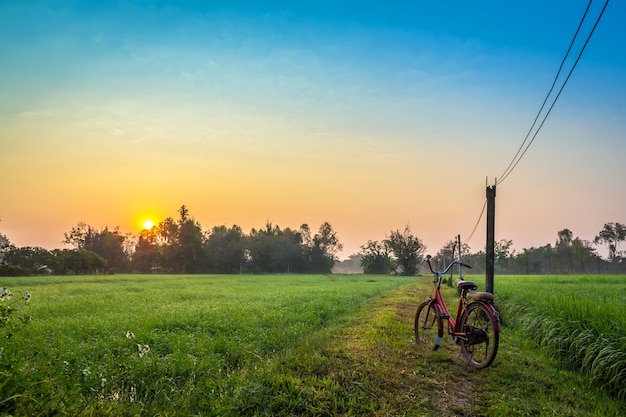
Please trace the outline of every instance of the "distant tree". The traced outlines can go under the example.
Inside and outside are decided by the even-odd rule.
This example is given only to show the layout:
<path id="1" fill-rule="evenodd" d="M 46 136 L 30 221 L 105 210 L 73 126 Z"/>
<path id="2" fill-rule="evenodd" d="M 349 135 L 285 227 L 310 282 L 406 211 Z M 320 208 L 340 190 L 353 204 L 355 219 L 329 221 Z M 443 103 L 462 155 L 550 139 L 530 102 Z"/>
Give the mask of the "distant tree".
<path id="1" fill-rule="evenodd" d="M 468 253 L 463 255 L 463 262 L 471 266 L 472 268 L 472 273 L 475 274 L 484 273 L 486 269 L 486 253 L 483 251 L 479 251 L 475 253 Z"/>
<path id="2" fill-rule="evenodd" d="M 501 240 L 494 242 L 494 247 L 495 267 L 498 271 L 503 272 L 509 272 L 509 260 L 515 255 L 515 251 L 512 249 L 513 245 L 513 241 L 511 240 L 501 239 Z"/>
<path id="3" fill-rule="evenodd" d="M 107 261 L 101 256 L 94 252 L 81 249 L 74 250 L 66 249 L 56 249 L 51 252 L 54 256 L 54 273 L 59 274 L 70 274 L 81 275 L 98 273 L 106 270 L 107 266 Z"/>
<path id="4" fill-rule="evenodd" d="M 401 274 L 407 276 L 412 276 L 416 274 L 418 265 L 421 261 L 425 248 L 420 239 L 413 235 L 408 224 L 402 233 L 398 230 L 392 231 L 388 237 L 384 240 L 384 244 L 389 248 L 401 270 Z"/>
<path id="5" fill-rule="evenodd" d="M 128 270 L 129 260 L 128 255 L 125 250 L 125 243 L 126 237 L 119 233 L 119 227 L 109 231 L 108 226 L 99 231 L 83 222 L 79 222 L 76 226 L 71 229 L 69 233 L 64 234 L 64 243 L 73 245 L 78 250 L 84 250 L 96 253 L 104 258 L 107 262 L 110 271 L 124 272 Z"/>
<path id="6" fill-rule="evenodd" d="M 363 274 L 388 274 L 392 272 L 394 268 L 393 261 L 388 249 L 384 243 L 376 241 L 369 240 L 366 245 L 361 246 L 361 259 L 360 264 L 363 269 Z"/>
<path id="7" fill-rule="evenodd" d="M 537 248 L 532 247 L 528 249 L 524 248 L 521 253 L 518 253 L 515 257 L 515 267 L 517 273 L 526 274 L 538 274 L 549 270 L 550 260 L 554 251 L 549 244 L 543 247 Z"/>
<path id="8" fill-rule="evenodd" d="M 252 272 L 257 273 L 267 273 L 288 272 L 288 266 L 287 259 L 281 253 L 280 235 L 283 234 L 279 226 L 273 225 L 268 219 L 264 228 L 256 229 L 254 228 L 250 230 L 248 247 L 249 251 L 249 266 Z"/>
<path id="9" fill-rule="evenodd" d="M 10 242 L 8 238 L 4 234 L 0 233 L 0 264 L 2 263 L 4 255 L 6 251 L 9 247 L 10 246 Z"/>
<path id="10" fill-rule="evenodd" d="M 430 261 L 444 268 L 452 262 L 457 259 L 459 251 L 456 240 L 457 239 L 448 241 L 437 253 L 437 255 Z M 470 254 L 470 246 L 466 243 L 461 243 L 461 253 L 464 258 L 463 261 L 464 263 L 469 265 L 468 260 L 464 257 Z M 454 273 L 457 273 L 459 269 L 456 267 L 450 270 L 449 275 L 447 282 L 449 286 L 452 286 L 452 277 Z"/>
<path id="11" fill-rule="evenodd" d="M 571 241 L 571 253 L 574 265 L 573 266 L 574 272 L 581 273 L 598 272 L 600 260 L 590 242 L 577 237 Z"/>
<path id="12" fill-rule="evenodd" d="M 599 233 L 594 240 L 595 244 L 603 243 L 608 245 L 609 249 L 609 261 L 613 262 L 617 259 L 619 254 L 618 247 L 620 243 L 626 240 L 626 226 L 619 223 L 612 223 L 612 222 L 604 225 L 603 229 Z"/>
<path id="13" fill-rule="evenodd" d="M 574 269 L 574 263 L 572 249 L 573 234 L 571 230 L 567 229 L 563 229 L 557 233 L 557 240 L 555 246 L 555 255 L 556 265 L 558 268 L 558 272 L 565 273 L 573 273 Z"/>
<path id="14" fill-rule="evenodd" d="M 53 255 L 46 249 L 39 247 L 18 247 L 11 245 L 5 250 L 4 263 L 19 268 L 20 268 L 24 275 L 35 275 L 48 273 L 50 269 L 54 267 Z"/>
<path id="15" fill-rule="evenodd" d="M 156 229 L 155 234 L 156 232 L 157 243 L 163 246 L 173 245 L 178 243 L 179 225 L 173 218 L 169 217 L 160 222 Z"/>
<path id="16" fill-rule="evenodd" d="M 204 247 L 204 236 L 200 224 L 192 219 L 186 219 L 180 224 L 179 235 L 178 259 L 180 260 L 180 267 L 179 272 L 186 273 L 200 273 L 205 271 L 207 265 Z"/>
<path id="17" fill-rule="evenodd" d="M 209 271 L 216 273 L 237 273 L 241 272 L 243 265 L 246 246 L 246 237 L 241 228 L 234 224 L 230 229 L 225 226 L 217 226 L 213 227 L 205 243 L 208 255 L 209 263 Z"/>
<path id="18" fill-rule="evenodd" d="M 303 237 L 299 230 L 294 230 L 287 228 L 282 231 L 279 237 L 278 250 L 279 248 L 279 258 L 283 259 L 282 263 L 287 262 L 287 273 L 301 273 L 306 272 L 307 266 L 307 261 L 303 244 Z"/>
<path id="19" fill-rule="evenodd" d="M 458 251 L 457 244 L 455 240 L 450 240 L 439 250 L 437 254 L 431 262 L 436 262 L 444 267 L 452 261 L 458 256 Z M 470 254 L 470 246 L 466 243 L 462 243 L 461 252 L 462 256 L 464 257 Z"/>
<path id="20" fill-rule="evenodd" d="M 72 227 L 69 233 L 64 233 L 64 239 L 62 243 L 73 245 L 75 249 L 84 249 L 89 236 L 93 235 L 96 231 L 92 227 L 81 221 L 76 226 Z"/>
<path id="21" fill-rule="evenodd" d="M 342 250 L 343 246 L 339 241 L 336 233 L 328 222 L 324 222 L 320 227 L 318 233 L 313 237 L 312 246 L 309 250 L 310 258 L 309 272 L 314 273 L 331 273 L 333 265 L 338 259 L 337 255 Z"/>
<path id="22" fill-rule="evenodd" d="M 158 244 L 157 231 L 157 227 L 152 227 L 154 228 L 142 230 L 140 234 L 131 257 L 131 267 L 133 272 L 145 273 L 149 273 L 155 270 L 159 270 L 162 266 L 162 258 L 161 249 Z"/>

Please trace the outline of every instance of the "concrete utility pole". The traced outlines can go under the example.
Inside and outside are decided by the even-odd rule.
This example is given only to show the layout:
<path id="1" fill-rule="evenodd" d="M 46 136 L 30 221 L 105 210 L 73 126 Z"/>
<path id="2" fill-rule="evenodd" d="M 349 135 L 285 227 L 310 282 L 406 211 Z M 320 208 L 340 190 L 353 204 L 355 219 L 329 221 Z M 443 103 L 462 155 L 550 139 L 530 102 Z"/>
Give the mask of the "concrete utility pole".
<path id="1" fill-rule="evenodd" d="M 496 185 L 491 186 L 487 186 L 486 190 L 487 204 L 487 215 L 486 248 L 486 292 L 494 294 L 494 274 L 495 252 L 495 207 Z"/>

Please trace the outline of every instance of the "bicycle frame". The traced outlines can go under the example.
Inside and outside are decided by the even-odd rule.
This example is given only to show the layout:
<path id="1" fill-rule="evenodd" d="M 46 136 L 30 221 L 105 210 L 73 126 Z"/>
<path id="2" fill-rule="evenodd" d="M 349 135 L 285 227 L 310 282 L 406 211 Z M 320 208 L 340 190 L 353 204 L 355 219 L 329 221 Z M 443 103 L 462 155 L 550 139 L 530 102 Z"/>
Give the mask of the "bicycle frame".
<path id="1" fill-rule="evenodd" d="M 437 277 L 437 282 L 434 298 L 430 297 L 429 303 L 437 314 L 438 328 L 438 338 L 435 343 L 441 345 L 441 339 L 444 335 L 443 320 L 448 320 L 448 334 L 452 336 L 455 342 L 457 338 L 466 338 L 464 329 L 458 329 L 457 326 L 466 307 L 469 303 L 463 295 L 459 297 L 457 310 L 455 318 L 452 318 L 443 298 L 440 288 L 442 277 L 446 273 L 436 273 Z M 498 318 L 499 314 L 491 304 L 480 300 L 473 301 L 471 302 L 481 303 L 490 311 L 494 318 Z M 495 332 L 499 333 L 501 329 L 499 320 L 491 322 Z"/>

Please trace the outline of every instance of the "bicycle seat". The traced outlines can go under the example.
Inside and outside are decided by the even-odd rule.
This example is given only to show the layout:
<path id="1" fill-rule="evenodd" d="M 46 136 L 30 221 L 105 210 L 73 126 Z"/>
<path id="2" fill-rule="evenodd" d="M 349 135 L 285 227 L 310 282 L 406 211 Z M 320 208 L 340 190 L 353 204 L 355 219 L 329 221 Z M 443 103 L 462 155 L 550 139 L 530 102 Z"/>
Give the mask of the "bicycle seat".
<path id="1" fill-rule="evenodd" d="M 461 280 L 462 279 L 458 279 L 454 282 L 458 288 L 462 290 L 470 290 L 472 291 L 477 289 L 478 287 L 474 282 Z"/>
<path id="2" fill-rule="evenodd" d="M 476 300 L 493 301 L 494 299 L 494 295 L 488 292 L 468 292 L 465 297 Z"/>

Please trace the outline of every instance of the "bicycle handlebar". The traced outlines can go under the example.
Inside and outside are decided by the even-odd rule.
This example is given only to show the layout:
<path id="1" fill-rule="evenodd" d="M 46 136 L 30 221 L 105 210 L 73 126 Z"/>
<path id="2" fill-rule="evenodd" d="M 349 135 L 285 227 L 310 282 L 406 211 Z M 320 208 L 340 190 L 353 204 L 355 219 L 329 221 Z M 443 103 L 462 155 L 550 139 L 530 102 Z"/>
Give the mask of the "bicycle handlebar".
<path id="1" fill-rule="evenodd" d="M 433 274 L 440 275 L 445 275 L 452 267 L 453 266 L 458 264 L 459 265 L 471 269 L 471 266 L 468 265 L 461 262 L 457 260 L 454 261 L 446 267 L 444 271 L 437 271 L 433 270 L 433 268 L 430 262 L 431 256 L 427 255 L 425 260 L 423 261 L 427 263 L 428 263 L 430 269 Z"/>

